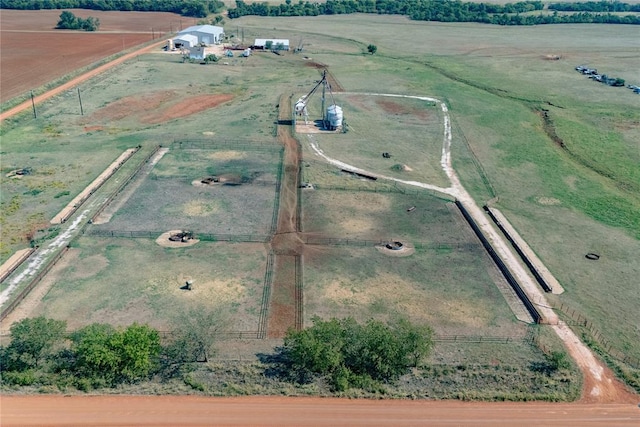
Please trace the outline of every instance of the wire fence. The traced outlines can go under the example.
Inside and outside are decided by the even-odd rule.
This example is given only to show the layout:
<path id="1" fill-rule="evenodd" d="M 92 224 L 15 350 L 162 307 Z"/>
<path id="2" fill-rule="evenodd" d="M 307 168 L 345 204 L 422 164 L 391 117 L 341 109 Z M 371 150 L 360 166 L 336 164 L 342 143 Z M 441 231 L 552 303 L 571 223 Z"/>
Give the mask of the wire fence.
<path id="1" fill-rule="evenodd" d="M 173 149 L 197 149 L 201 150 L 210 149 L 218 149 L 222 148 L 229 149 L 231 148 L 240 150 L 251 151 L 264 151 L 283 150 L 282 145 L 275 139 L 232 139 L 220 138 L 212 139 L 188 137 L 174 137 L 170 147 Z"/>
<path id="2" fill-rule="evenodd" d="M 201 241 L 218 242 L 237 242 L 266 243 L 270 241 L 271 236 L 264 234 L 242 234 L 238 235 L 232 234 L 222 234 L 206 233 L 192 232 L 193 238 Z M 105 230 L 92 228 L 84 232 L 85 235 L 97 237 L 118 238 L 135 238 L 156 239 L 166 231 L 155 231 L 147 230 L 139 231 Z"/>
<path id="3" fill-rule="evenodd" d="M 141 170 L 157 152 L 162 148 L 158 145 L 144 158 L 132 172 L 109 196 L 105 202 L 101 204 L 101 205 L 91 218 L 91 221 L 94 222 L 122 191 L 130 182 L 136 178 L 138 174 Z"/>
<path id="4" fill-rule="evenodd" d="M 627 354 L 617 349 L 613 345 L 597 327 L 583 315 L 572 308 L 561 302 L 553 306 L 555 307 L 553 308 L 559 310 L 572 320 L 567 323 L 568 325 L 584 328 L 591 336 L 596 343 L 608 354 L 612 357 L 636 369 L 640 369 L 640 359 L 636 357 Z"/>
<path id="5" fill-rule="evenodd" d="M 64 255 L 68 251 L 69 247 L 65 246 L 53 256 L 41 270 L 36 274 L 22 291 L 12 300 L 10 304 L 5 307 L 0 314 L 0 320 L 5 319 L 22 301 L 28 294 L 56 264 Z"/>
<path id="6" fill-rule="evenodd" d="M 404 188 L 400 186 L 377 185 L 361 186 L 343 186 L 322 184 L 310 183 L 314 189 L 319 190 L 344 191 L 347 192 L 362 192 L 385 193 L 393 193 L 414 196 L 422 196 L 427 193 L 435 197 L 446 201 L 453 202 L 455 201 L 455 197 L 430 189 L 421 189 L 417 190 Z"/>
<path id="7" fill-rule="evenodd" d="M 268 324 L 268 317 L 269 305 L 273 280 L 275 254 L 271 250 L 267 256 L 267 261 L 265 271 L 263 294 L 261 302 L 261 308 L 258 326 L 258 337 L 262 339 L 266 337 Z"/>

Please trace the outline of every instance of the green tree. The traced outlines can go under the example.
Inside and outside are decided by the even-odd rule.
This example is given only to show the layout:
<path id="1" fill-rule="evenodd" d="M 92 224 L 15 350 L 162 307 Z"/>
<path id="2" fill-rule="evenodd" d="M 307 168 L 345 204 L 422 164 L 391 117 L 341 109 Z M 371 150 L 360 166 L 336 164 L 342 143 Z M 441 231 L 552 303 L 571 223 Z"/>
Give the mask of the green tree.
<path id="1" fill-rule="evenodd" d="M 174 329 L 172 342 L 165 347 L 163 353 L 165 366 L 177 363 L 185 363 L 197 361 L 207 362 L 215 353 L 215 346 L 220 337 L 221 332 L 227 329 L 229 324 L 228 315 L 223 309 L 199 306 L 189 310 L 182 315 Z"/>
<path id="2" fill-rule="evenodd" d="M 290 367 L 294 372 L 309 373 L 327 376 L 336 390 L 343 390 L 351 386 L 371 385 L 374 381 L 385 381 L 397 379 L 401 375 L 411 366 L 416 366 L 428 353 L 433 345 L 431 328 L 427 326 L 417 326 L 401 319 L 391 326 L 372 319 L 363 325 L 357 323 L 353 318 L 324 320 L 314 318 L 312 327 L 299 331 L 290 330 L 285 337 L 283 351 L 288 360 Z"/>
<path id="3" fill-rule="evenodd" d="M 78 29 L 80 26 L 78 22 L 78 18 L 70 11 L 63 11 L 58 18 L 60 18 L 57 24 L 56 28 L 61 29 Z"/>
<path id="4" fill-rule="evenodd" d="M 372 44 L 369 44 L 367 48 L 367 51 L 371 54 L 373 55 L 374 54 L 377 52 L 377 46 Z"/>
<path id="5" fill-rule="evenodd" d="M 160 352 L 160 341 L 158 332 L 147 325 L 134 324 L 122 330 L 118 330 L 109 325 L 101 324 L 92 324 L 76 332 L 72 337 L 73 344 L 72 349 L 76 356 L 75 369 L 78 374 L 93 380 L 101 379 L 112 385 L 118 382 L 125 381 L 132 382 L 147 377 L 157 366 L 158 357 Z"/>
<path id="6" fill-rule="evenodd" d="M 42 317 L 24 319 L 12 325 L 10 329 L 11 341 L 9 345 L 5 350 L 4 358 L 7 364 L 6 368 L 20 371 L 31 368 L 38 368 L 42 361 L 63 345 L 66 337 L 66 322 Z"/>

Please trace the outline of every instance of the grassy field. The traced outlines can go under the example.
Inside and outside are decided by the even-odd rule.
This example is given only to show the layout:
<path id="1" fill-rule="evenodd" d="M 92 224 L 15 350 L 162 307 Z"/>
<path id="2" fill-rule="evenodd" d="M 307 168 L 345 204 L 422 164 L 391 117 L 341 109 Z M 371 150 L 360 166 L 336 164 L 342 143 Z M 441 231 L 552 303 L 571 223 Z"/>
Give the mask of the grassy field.
<path id="1" fill-rule="evenodd" d="M 346 119 L 348 134 L 315 134 L 311 136 L 328 156 L 376 173 L 401 179 L 425 182 L 448 188 L 449 182 L 440 166 L 443 138 L 442 111 L 433 102 L 416 99 L 361 95 L 343 95 L 334 93 L 335 102 L 348 112 Z M 320 108 L 310 110 L 310 118 L 318 117 Z M 392 158 L 382 158 L 383 151 L 389 153 Z M 303 135 L 297 135 L 303 141 L 310 137 Z M 377 117 L 374 122 L 370 117 Z"/>
<path id="2" fill-rule="evenodd" d="M 416 249 L 415 253 L 406 257 L 396 257 L 385 254 L 373 247 L 358 248 L 352 247 L 332 247 L 321 249 L 319 254 L 311 259 L 305 259 L 305 324 L 310 324 L 310 319 L 316 315 L 323 318 L 352 316 L 361 321 L 373 318 L 388 320 L 398 316 L 405 316 L 416 323 L 429 323 L 440 334 L 519 336 L 524 334 L 527 325 L 517 321 L 495 285 L 496 272 L 491 270 L 488 264 L 489 260 L 478 252 L 450 249 Z"/>
<path id="3" fill-rule="evenodd" d="M 448 105 L 453 123 L 452 161 L 466 187 L 480 203 L 492 199 L 567 290 L 557 299 L 583 313 L 608 336 L 617 348 L 640 356 L 637 282 L 640 251 L 640 204 L 639 171 L 640 98 L 627 89 L 608 87 L 588 80 L 573 69 L 582 63 L 639 85 L 637 46 L 640 29 L 632 26 L 582 25 L 551 25 L 540 28 L 415 22 L 399 16 L 350 15 L 306 18 L 243 18 L 228 24 L 242 29 L 246 39 L 268 35 L 304 41 L 303 55 L 261 53 L 215 65 L 182 64 L 178 56 L 155 51 L 81 85 L 85 115 L 80 117 L 75 90 L 40 105 L 38 120 L 25 113 L 2 124 L 2 260 L 23 243 L 10 238 L 28 233 L 34 222 L 47 221 L 127 147 L 142 145 L 145 150 L 191 138 L 273 141 L 279 95 L 308 93 L 320 75 L 303 56 L 327 65 L 348 93 L 379 92 L 437 97 Z M 82 312 L 82 322 L 106 320 L 121 324 L 138 319 L 165 329 L 188 304 L 178 287 L 185 274 L 198 274 L 197 285 L 220 275 L 219 285 L 238 292 L 224 304 L 237 307 L 237 327 L 254 328 L 266 258 L 265 248 L 251 246 L 241 255 L 237 245 L 204 244 L 172 251 L 145 240 L 96 240 L 86 237 L 73 250 L 77 259 L 96 257 L 83 265 L 70 257 L 38 312 L 60 318 Z M 408 258 L 385 258 L 373 249 L 332 247 L 305 261 L 305 313 L 391 316 L 412 304 L 416 319 L 429 320 L 444 331 L 475 328 L 479 333 L 523 328 L 516 323 L 495 286 L 490 267 L 474 253 L 419 250 Z M 230 205 L 227 193 L 200 195 L 190 181 L 229 167 L 276 176 L 280 153 L 227 148 L 243 158 L 235 165 L 228 159 L 206 157 L 221 152 L 171 151 L 123 209 L 112 220 L 122 230 L 139 216 L 142 226 L 158 219 L 158 228 L 209 226 L 213 233 L 227 230 L 211 220 L 222 211 L 238 232 L 253 232 L 270 224 L 274 198 L 273 187 L 240 186 L 224 192 L 256 188 L 266 192 L 254 217 L 238 216 L 248 205 Z M 381 173 L 446 185 L 438 166 L 441 143 L 440 111 L 427 103 L 394 98 L 391 105 L 369 97 L 336 94 L 351 130 L 345 134 L 314 136 L 329 155 Z M 303 195 L 304 231 L 339 237 L 371 238 L 392 235 L 419 242 L 469 238 L 455 216 L 442 200 L 407 195 L 304 190 Z M 361 181 L 318 162 L 303 139 L 303 179 L 316 184 L 356 187 L 388 186 L 392 184 Z M 165 104 L 177 105 L 204 95 L 227 97 L 225 103 L 184 116 L 168 114 Z M 33 166 L 34 174 L 19 181 L 3 177 L 10 169 Z M 596 263 L 583 258 L 587 251 L 602 254 Z M 207 285 L 212 307 L 219 288 Z M 375 55 L 365 54 L 368 43 L 379 47 Z M 413 172 L 392 169 L 397 164 L 409 165 Z M 173 222 L 179 216 L 193 218 L 189 224 Z M 563 146 L 548 136 L 553 129 Z M 172 283 L 165 293 L 159 291 L 162 283 Z M 157 116 L 144 115 L 148 104 Z M 127 114 L 111 114 L 120 105 Z M 383 150 L 392 153 L 392 159 L 382 159 Z M 560 55 L 560 60 L 549 61 L 547 55 Z M 255 289 L 249 296 L 244 280 Z M 419 302 L 433 310 L 417 310 Z M 416 205 L 413 217 L 405 209 Z M 550 120 L 545 125 L 542 108 Z"/>
<path id="4" fill-rule="evenodd" d="M 66 320 L 70 328 L 75 329 L 94 322 L 104 322 L 119 325 L 128 325 L 133 322 L 147 323 L 163 331 L 172 330 L 190 309 L 200 307 L 211 310 L 221 310 L 228 313 L 230 331 L 257 331 L 263 290 L 264 268 L 266 257 L 264 246 L 259 244 L 226 244 L 201 242 L 188 248 L 165 248 L 148 239 L 103 239 L 92 237 L 77 240 L 68 254 L 46 279 L 54 282 L 53 286 L 33 314 Z M 189 291 L 180 289 L 188 279 L 193 281 L 193 290 Z"/>
<path id="5" fill-rule="evenodd" d="M 380 193 L 349 191 L 318 191 L 303 191 L 303 231 L 328 237 L 338 238 L 374 240 L 385 239 L 406 239 L 410 242 L 432 244 L 450 244 L 477 243 L 474 236 L 467 229 L 455 205 L 425 194 L 409 195 L 394 193 Z M 410 212 L 406 210 L 412 207 L 416 208 Z M 348 175 L 342 179 L 351 180 Z"/>
<path id="6" fill-rule="evenodd" d="M 169 151 L 154 168 L 151 174 L 108 223 L 95 227 L 102 230 L 129 231 L 166 231 L 176 229 L 190 230 L 198 233 L 239 234 L 269 234 L 274 212 L 281 151 L 274 145 L 272 149 L 258 151 L 179 149 Z M 200 180 L 214 176 L 223 179 L 228 179 L 236 185 L 203 185 Z"/>

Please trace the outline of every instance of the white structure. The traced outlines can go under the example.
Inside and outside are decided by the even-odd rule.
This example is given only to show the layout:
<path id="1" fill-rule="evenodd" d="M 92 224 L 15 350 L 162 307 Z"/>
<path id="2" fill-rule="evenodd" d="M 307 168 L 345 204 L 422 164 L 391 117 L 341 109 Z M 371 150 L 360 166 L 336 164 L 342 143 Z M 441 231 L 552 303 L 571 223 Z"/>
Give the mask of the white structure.
<path id="1" fill-rule="evenodd" d="M 200 44 L 208 45 L 212 45 L 221 43 L 224 37 L 224 28 L 210 25 L 200 25 L 198 26 L 191 26 L 179 32 L 177 37 L 174 38 L 174 42 L 177 46 L 177 40 L 181 40 L 186 36 L 190 36 L 189 41 L 193 37 L 195 37 L 196 41 L 192 46 Z M 186 47 L 192 47 L 190 46 L 185 46 Z"/>
<path id="2" fill-rule="evenodd" d="M 327 108 L 326 115 L 326 119 L 328 123 L 328 128 L 331 130 L 335 130 L 342 126 L 343 118 L 343 112 L 341 106 L 335 105 L 331 105 Z"/>
<path id="3" fill-rule="evenodd" d="M 189 50 L 189 58 L 191 59 L 200 60 L 204 60 L 207 54 L 204 47 L 200 46 L 194 46 L 196 47 L 191 47 Z"/>
<path id="4" fill-rule="evenodd" d="M 198 40 L 197 36 L 188 34 L 178 36 L 173 39 L 173 43 L 176 49 L 185 48 L 190 48 L 198 45 Z"/>
<path id="5" fill-rule="evenodd" d="M 305 95 L 298 100 L 295 105 L 295 111 L 298 116 L 303 116 L 305 121 L 305 124 L 308 124 L 308 112 L 307 108 L 306 101 L 307 96 Z"/>
<path id="6" fill-rule="evenodd" d="M 288 39 L 255 39 L 254 48 L 263 50 L 267 49 L 276 50 L 284 50 L 288 51 L 290 46 Z"/>

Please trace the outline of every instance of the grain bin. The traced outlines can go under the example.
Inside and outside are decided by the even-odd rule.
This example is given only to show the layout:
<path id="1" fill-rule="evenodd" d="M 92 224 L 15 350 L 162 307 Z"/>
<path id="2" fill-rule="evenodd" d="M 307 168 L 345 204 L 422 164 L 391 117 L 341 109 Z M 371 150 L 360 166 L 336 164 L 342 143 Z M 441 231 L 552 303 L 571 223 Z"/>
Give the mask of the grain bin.
<path id="1" fill-rule="evenodd" d="M 343 114 L 342 109 L 340 106 L 333 104 L 328 107 L 326 111 L 326 116 L 327 126 L 329 130 L 335 130 L 342 126 L 343 118 Z"/>

